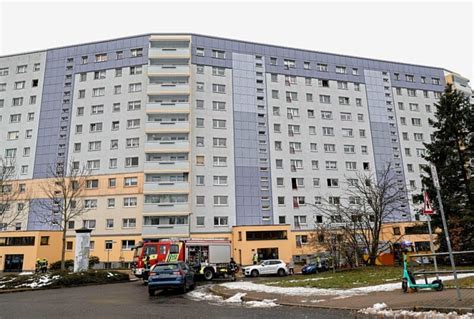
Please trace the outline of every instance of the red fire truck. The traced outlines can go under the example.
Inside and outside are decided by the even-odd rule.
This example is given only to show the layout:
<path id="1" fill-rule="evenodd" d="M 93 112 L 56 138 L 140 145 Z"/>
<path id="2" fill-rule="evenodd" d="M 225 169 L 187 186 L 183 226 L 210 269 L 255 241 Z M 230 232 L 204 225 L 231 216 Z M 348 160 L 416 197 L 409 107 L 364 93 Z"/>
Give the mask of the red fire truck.
<path id="1" fill-rule="evenodd" d="M 207 280 L 211 280 L 216 277 L 229 275 L 228 271 L 231 254 L 231 244 L 229 240 L 219 239 L 161 239 L 158 241 L 152 241 L 140 242 L 134 248 L 134 257 L 131 268 L 134 275 L 145 280 L 147 276 L 146 268 L 148 269 L 153 265 L 160 262 L 166 262 L 185 261 L 194 269 L 198 275 L 202 275 Z M 148 262 L 148 267 L 145 266 Z"/>

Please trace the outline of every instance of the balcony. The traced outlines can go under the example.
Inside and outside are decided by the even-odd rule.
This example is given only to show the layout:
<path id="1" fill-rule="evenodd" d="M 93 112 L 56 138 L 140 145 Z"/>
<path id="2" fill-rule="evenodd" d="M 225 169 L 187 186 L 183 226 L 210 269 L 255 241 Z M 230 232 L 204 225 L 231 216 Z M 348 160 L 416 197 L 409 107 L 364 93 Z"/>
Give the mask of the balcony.
<path id="1" fill-rule="evenodd" d="M 164 193 L 169 192 L 173 192 L 188 193 L 189 191 L 189 184 L 190 183 L 186 182 L 160 181 L 162 182 L 145 182 L 144 185 L 144 192 L 157 193 L 163 192 Z"/>
<path id="2" fill-rule="evenodd" d="M 147 123 L 146 121 L 145 131 L 148 132 L 189 132 L 190 126 L 189 127 L 189 122 L 185 121 L 148 121 Z"/>
<path id="3" fill-rule="evenodd" d="M 143 212 L 146 213 L 179 213 L 188 212 L 189 210 L 189 204 L 187 203 L 163 203 L 155 204 L 145 203 L 144 205 Z M 152 226 L 155 227 L 157 226 Z"/>
<path id="4" fill-rule="evenodd" d="M 152 225 L 154 226 L 146 225 L 142 226 L 142 237 L 151 236 L 168 237 L 177 236 L 181 236 L 185 237 L 189 236 L 189 224 L 181 224 L 179 225 Z"/>
<path id="5" fill-rule="evenodd" d="M 189 150 L 189 141 L 146 141 L 145 144 L 145 152 L 151 152 L 168 153 L 177 152 L 175 151 L 188 152 Z"/>
<path id="6" fill-rule="evenodd" d="M 167 102 L 163 102 L 161 103 L 147 103 L 146 106 L 146 112 L 149 113 L 189 113 L 190 109 L 190 107 L 189 103 L 179 103 Z"/>
<path id="7" fill-rule="evenodd" d="M 190 70 L 189 65 L 185 64 L 172 64 L 168 65 L 164 64 L 159 64 L 161 65 L 150 65 L 148 68 L 148 75 L 150 76 L 173 75 L 178 75 L 189 76 L 190 72 Z"/>
<path id="8" fill-rule="evenodd" d="M 170 47 L 162 47 L 160 48 L 150 48 L 149 51 L 149 58 L 154 58 L 152 59 L 161 58 L 171 58 L 175 59 L 178 58 L 182 58 L 189 59 L 190 57 L 190 49 L 187 47 L 174 48 Z"/>
<path id="9" fill-rule="evenodd" d="M 182 94 L 189 94 L 190 87 L 189 84 L 164 84 L 166 83 L 160 84 L 156 84 L 150 83 L 149 85 L 148 83 L 147 94 L 150 95 L 155 95 Z"/>
<path id="10" fill-rule="evenodd" d="M 189 170 L 189 161 L 146 161 L 144 165 L 144 170 L 148 172 L 188 172 Z"/>

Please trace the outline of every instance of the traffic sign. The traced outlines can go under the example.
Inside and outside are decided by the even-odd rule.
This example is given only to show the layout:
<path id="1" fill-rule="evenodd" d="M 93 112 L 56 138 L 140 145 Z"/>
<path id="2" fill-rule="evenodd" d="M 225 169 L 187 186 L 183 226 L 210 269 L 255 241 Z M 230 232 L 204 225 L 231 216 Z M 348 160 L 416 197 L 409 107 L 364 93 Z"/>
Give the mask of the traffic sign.
<path id="1" fill-rule="evenodd" d="M 436 189 L 440 189 L 440 185 L 438 176 L 436 167 L 435 166 L 433 163 L 430 163 L 431 174 L 434 186 Z"/>

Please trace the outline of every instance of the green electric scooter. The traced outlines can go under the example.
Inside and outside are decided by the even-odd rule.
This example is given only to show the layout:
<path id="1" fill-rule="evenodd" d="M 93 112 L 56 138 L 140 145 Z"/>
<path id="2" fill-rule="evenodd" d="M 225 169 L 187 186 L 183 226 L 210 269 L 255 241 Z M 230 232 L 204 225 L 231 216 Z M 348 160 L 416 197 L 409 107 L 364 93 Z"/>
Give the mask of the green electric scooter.
<path id="1" fill-rule="evenodd" d="M 408 289 L 412 289 L 416 291 L 419 289 L 433 289 L 437 291 L 443 291 L 444 286 L 441 280 L 435 280 L 430 284 L 428 283 L 427 278 L 425 272 L 425 284 L 417 284 L 415 280 L 414 275 L 408 268 L 408 260 L 409 258 L 405 253 L 403 257 L 404 259 L 404 268 L 402 282 L 402 289 L 404 293 L 408 293 Z"/>

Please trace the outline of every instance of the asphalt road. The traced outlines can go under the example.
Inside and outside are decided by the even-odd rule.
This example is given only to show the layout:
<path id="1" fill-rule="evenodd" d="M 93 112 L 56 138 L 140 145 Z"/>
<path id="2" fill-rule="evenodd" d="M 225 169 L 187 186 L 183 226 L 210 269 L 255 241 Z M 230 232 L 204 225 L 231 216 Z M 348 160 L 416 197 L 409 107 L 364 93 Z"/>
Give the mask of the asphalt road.
<path id="1" fill-rule="evenodd" d="M 116 284 L 36 291 L 5 294 L 0 294 L 0 319 L 25 318 L 132 318 L 140 319 L 147 318 L 190 318 L 194 319 L 203 318 L 276 318 L 280 319 L 319 318 L 329 319 L 336 318 L 353 318 L 354 314 L 344 311 L 309 308 L 287 307 L 281 306 L 270 308 L 249 308 L 238 305 L 225 305 L 191 300 L 187 296 L 173 292 L 162 292 L 153 297 L 149 297 L 146 288 L 139 282 L 129 282 L 131 283 Z"/>

